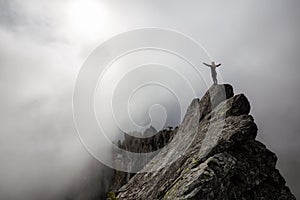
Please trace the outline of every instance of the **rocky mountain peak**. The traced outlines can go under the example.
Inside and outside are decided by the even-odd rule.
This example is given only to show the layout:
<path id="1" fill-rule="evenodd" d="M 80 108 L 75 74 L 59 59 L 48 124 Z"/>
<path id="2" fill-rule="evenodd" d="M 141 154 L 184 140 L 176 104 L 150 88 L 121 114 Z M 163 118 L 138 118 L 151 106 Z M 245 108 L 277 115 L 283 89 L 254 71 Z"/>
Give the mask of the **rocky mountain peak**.
<path id="1" fill-rule="evenodd" d="M 130 146 L 129 142 L 125 140 L 120 146 L 125 149 L 133 148 L 135 152 L 145 152 L 145 149 L 152 151 L 158 149 L 162 149 L 147 162 L 143 164 L 141 170 L 136 174 L 132 174 L 126 180 L 116 176 L 116 180 L 122 180 L 114 188 L 118 199 L 205 199 L 218 199 L 222 200 L 243 199 L 247 200 L 258 199 L 295 199 L 286 185 L 284 179 L 276 168 L 277 157 L 260 142 L 255 139 L 258 130 L 253 118 L 250 114 L 250 104 L 245 95 L 241 94 L 234 95 L 232 86 L 226 85 L 213 85 L 201 99 L 194 99 L 191 103 L 182 122 L 178 128 L 160 131 L 152 137 L 139 139 L 135 147 Z"/>

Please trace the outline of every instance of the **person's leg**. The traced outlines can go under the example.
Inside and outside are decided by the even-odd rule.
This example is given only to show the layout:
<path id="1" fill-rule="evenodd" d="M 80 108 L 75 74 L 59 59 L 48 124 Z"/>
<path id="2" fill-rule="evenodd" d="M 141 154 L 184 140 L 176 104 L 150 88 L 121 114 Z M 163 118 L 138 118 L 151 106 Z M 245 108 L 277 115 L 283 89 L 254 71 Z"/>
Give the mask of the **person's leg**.
<path id="1" fill-rule="evenodd" d="M 217 74 L 216 73 L 212 73 L 212 76 L 214 84 L 218 84 L 217 78 Z"/>
<path id="2" fill-rule="evenodd" d="M 214 84 L 216 84 L 217 86 L 218 83 L 216 78 L 214 76 L 213 82 L 214 80 Z"/>

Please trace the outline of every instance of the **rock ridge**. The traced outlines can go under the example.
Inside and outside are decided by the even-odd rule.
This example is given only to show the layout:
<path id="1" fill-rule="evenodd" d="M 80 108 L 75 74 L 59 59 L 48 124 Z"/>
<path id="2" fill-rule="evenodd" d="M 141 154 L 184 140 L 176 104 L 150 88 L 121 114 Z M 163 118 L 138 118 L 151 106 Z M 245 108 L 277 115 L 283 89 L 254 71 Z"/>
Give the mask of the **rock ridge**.
<path id="1" fill-rule="evenodd" d="M 226 84 L 224 85 L 213 85 L 201 99 L 194 99 L 191 103 L 182 122 L 179 127 L 168 132 L 173 136 L 164 141 L 165 147 L 159 146 L 161 149 L 149 162 L 145 164 L 141 171 L 119 184 L 116 193 L 118 199 L 138 199 L 136 200 L 153 199 L 218 199 L 222 200 L 241 199 L 247 200 L 254 199 L 289 199 L 294 200 L 295 198 L 287 186 L 284 179 L 276 168 L 277 156 L 265 147 L 265 145 L 255 139 L 258 130 L 253 118 L 250 114 L 250 103 L 244 94 L 240 94 L 234 95 L 232 86 Z M 164 134 L 161 132 L 159 137 Z"/>

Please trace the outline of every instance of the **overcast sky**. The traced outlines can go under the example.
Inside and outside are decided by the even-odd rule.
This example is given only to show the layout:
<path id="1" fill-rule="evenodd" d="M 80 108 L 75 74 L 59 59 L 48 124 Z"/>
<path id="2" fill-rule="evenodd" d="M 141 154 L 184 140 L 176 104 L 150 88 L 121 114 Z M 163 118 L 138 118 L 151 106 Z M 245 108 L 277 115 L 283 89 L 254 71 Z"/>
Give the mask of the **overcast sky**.
<path id="1" fill-rule="evenodd" d="M 293 192 L 300 199 L 300 155 L 299 151 L 300 139 L 300 120 L 299 91 L 300 36 L 299 12 L 300 4 L 298 0 L 275 1 L 271 0 L 260 1 L 256 0 L 238 1 L 201 1 L 193 0 L 189 1 L 169 0 L 160 1 L 132 0 L 124 1 L 70 0 L 62 1 L 58 0 L 44 1 L 0 0 L 0 88 L 1 94 L 0 103 L 0 158 L 1 162 L 0 173 L 0 199 L 39 199 L 43 193 L 50 199 L 59 193 L 63 193 L 71 188 L 72 182 L 86 169 L 91 158 L 82 146 L 76 135 L 72 115 L 72 93 L 75 80 L 81 66 L 90 53 L 100 44 L 114 35 L 134 29 L 146 27 L 158 27 L 176 30 L 190 36 L 203 45 L 214 59 L 222 63 L 219 73 L 224 82 L 232 84 L 236 93 L 244 92 L 252 104 L 252 113 L 259 128 L 258 138 L 272 151 L 276 153 L 279 159 L 277 165 Z M 166 73 L 166 78 L 172 82 L 172 77 Z M 180 119 L 171 118 L 173 122 Z M 202 72 L 209 75 L 209 71 Z"/>

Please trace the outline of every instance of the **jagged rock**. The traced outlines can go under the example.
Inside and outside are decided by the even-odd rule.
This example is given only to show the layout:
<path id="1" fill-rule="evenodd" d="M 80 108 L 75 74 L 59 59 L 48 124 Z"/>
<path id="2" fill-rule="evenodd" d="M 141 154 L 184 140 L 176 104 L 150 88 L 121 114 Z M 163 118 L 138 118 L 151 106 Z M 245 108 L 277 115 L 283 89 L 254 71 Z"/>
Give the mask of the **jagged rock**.
<path id="1" fill-rule="evenodd" d="M 149 138 L 147 137 L 151 137 L 154 136 L 157 132 L 157 130 L 152 126 L 151 126 L 145 130 L 143 134 L 143 136 Z"/>
<path id="2" fill-rule="evenodd" d="M 137 134 L 144 137 L 135 137 L 131 135 L 124 133 L 124 141 L 118 141 L 118 147 L 125 150 L 130 152 L 141 153 L 146 153 L 156 151 L 162 148 L 171 141 L 173 137 L 176 133 L 178 129 L 178 127 L 174 129 L 169 128 L 158 132 L 154 127 L 151 126 L 145 130 L 144 133 L 139 133 Z M 131 173 L 115 170 L 114 171 L 114 178 L 113 184 L 110 188 L 110 191 L 115 192 L 123 185 L 127 183 L 131 177 L 135 176 L 135 173 Z M 141 170 L 156 154 L 154 153 L 149 156 L 149 159 L 135 159 L 137 160 L 127 159 L 131 161 L 124 164 L 129 168 L 133 168 L 138 166 Z M 117 159 L 118 154 L 114 154 L 114 160 L 118 160 Z M 127 160 L 126 158 L 123 160 Z"/>
<path id="3" fill-rule="evenodd" d="M 242 94 L 233 96 L 233 88 L 229 85 L 213 85 L 201 100 L 194 99 L 188 109 L 184 119 L 180 125 L 173 139 L 139 172 L 130 179 L 128 183 L 121 188 L 118 193 L 117 199 L 135 199 L 139 200 L 150 199 L 222 199 L 226 200 L 237 199 L 242 199 L 246 200 L 255 199 L 289 199 L 294 200 L 295 198 L 290 191 L 285 185 L 284 179 L 275 167 L 277 159 L 274 153 L 270 152 L 264 145 L 255 140 L 257 132 L 257 128 L 252 116 L 249 115 L 250 109 L 250 105 L 246 97 Z"/>
<path id="4" fill-rule="evenodd" d="M 208 90 L 200 101 L 200 111 L 201 115 L 200 116 L 200 120 L 201 120 L 208 114 L 218 105 L 223 101 L 226 99 L 233 97 L 234 94 L 232 85 L 227 84 L 223 84 L 225 85 L 214 85 Z"/>

